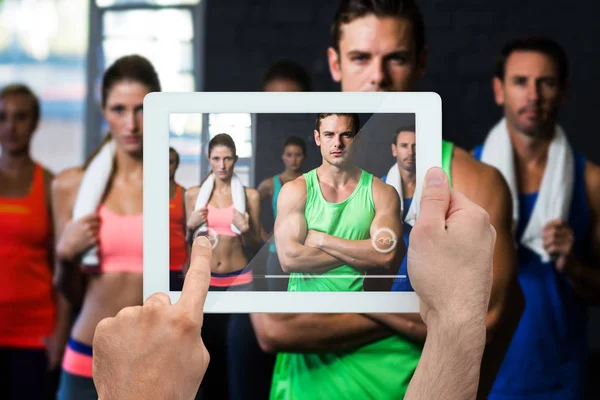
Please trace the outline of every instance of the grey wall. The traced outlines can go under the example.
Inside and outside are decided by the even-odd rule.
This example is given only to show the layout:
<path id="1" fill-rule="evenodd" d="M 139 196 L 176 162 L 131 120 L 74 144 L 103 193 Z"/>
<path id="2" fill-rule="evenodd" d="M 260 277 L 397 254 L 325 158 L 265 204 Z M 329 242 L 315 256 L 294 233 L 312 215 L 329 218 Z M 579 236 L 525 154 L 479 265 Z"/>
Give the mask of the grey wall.
<path id="1" fill-rule="evenodd" d="M 561 43 L 568 53 L 571 68 L 569 97 L 561 113 L 561 121 L 574 147 L 600 164 L 600 131 L 597 126 L 597 95 L 600 91 L 600 53 L 597 49 L 597 40 L 600 36 L 600 25 L 597 21 L 600 4 L 593 0 L 572 2 L 565 0 L 532 0 L 525 2 L 517 0 L 492 1 L 474 0 L 420 0 L 420 4 L 426 23 L 426 40 L 429 46 L 429 60 L 426 74 L 419 89 L 437 91 L 443 99 L 443 116 L 444 136 L 464 147 L 471 148 L 483 139 L 486 133 L 501 115 L 493 101 L 491 83 L 494 56 L 505 41 L 517 36 L 529 34 L 543 34 L 552 36 Z M 323 91 L 339 90 L 331 81 L 326 62 L 326 49 L 329 43 L 329 29 L 338 1 L 308 0 L 208 0 L 206 20 L 206 66 L 205 91 L 247 91 L 260 90 L 260 77 L 270 63 L 284 57 L 295 59 L 307 68 L 312 76 L 314 90 Z M 282 139 L 289 131 L 278 130 L 257 138 L 257 158 L 266 166 L 257 166 L 256 181 L 277 171 L 272 165 L 281 165 L 272 149 L 279 149 Z M 594 347 L 600 349 L 600 319 L 597 312 L 592 322 L 591 340 Z"/>

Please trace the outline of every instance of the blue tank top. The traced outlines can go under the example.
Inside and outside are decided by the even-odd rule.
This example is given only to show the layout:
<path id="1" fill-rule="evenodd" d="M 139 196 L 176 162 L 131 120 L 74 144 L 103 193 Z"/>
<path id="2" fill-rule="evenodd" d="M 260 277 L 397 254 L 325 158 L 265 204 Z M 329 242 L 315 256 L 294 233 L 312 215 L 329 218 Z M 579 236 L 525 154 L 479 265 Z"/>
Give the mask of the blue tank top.
<path id="1" fill-rule="evenodd" d="M 518 250 L 518 278 L 525 297 L 525 309 L 489 396 L 490 400 L 523 399 L 533 400 L 542 399 L 582 399 L 584 395 L 587 358 L 587 306 L 576 294 L 565 276 L 556 271 L 553 262 L 543 263 L 538 255 L 521 245 Z M 575 237 L 574 252 L 580 257 L 585 256 L 590 215 L 585 186 L 585 167 L 586 159 L 575 152 L 575 172 L 574 191 L 568 219 L 569 226 L 573 229 Z M 539 193 L 519 194 L 519 221 L 516 238 L 520 239 L 530 218 Z M 484 147 L 480 146 L 473 151 L 476 158 L 480 159 Z"/>
<path id="2" fill-rule="evenodd" d="M 280 177 L 277 175 L 273 176 L 274 188 L 272 199 L 272 205 L 273 213 L 274 221 L 277 215 L 277 199 L 280 191 L 282 187 L 282 183 Z M 272 236 L 269 247 L 269 251 L 272 253 L 276 253 L 276 249 L 274 239 Z"/>

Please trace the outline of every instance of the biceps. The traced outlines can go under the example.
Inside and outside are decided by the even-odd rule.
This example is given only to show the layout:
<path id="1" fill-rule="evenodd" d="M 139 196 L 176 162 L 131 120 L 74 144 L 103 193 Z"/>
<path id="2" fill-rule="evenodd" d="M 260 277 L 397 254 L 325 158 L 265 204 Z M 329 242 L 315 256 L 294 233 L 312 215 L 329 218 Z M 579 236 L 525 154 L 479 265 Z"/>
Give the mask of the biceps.
<path id="1" fill-rule="evenodd" d="M 292 242 L 303 243 L 307 235 L 307 226 L 306 221 L 302 213 L 296 212 L 292 212 L 282 216 L 278 216 L 275 223 L 274 236 L 277 245 Z"/>

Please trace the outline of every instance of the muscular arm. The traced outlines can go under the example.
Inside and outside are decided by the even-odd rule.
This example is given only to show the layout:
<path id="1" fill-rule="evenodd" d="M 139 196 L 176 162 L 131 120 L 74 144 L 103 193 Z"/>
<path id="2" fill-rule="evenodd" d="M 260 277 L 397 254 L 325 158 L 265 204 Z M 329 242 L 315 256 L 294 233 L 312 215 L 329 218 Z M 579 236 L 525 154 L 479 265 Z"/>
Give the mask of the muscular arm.
<path id="1" fill-rule="evenodd" d="M 307 234 L 307 224 L 304 215 L 304 210 L 307 196 L 305 179 L 301 177 L 284 185 L 279 193 L 277 205 L 277 215 L 274 234 L 278 257 L 283 271 L 288 272 L 324 272 L 345 264 L 338 259 L 317 248 L 304 245 Z"/>
<path id="2" fill-rule="evenodd" d="M 425 341 L 427 334 L 427 328 L 419 313 L 400 314 L 378 313 L 373 314 L 365 314 L 371 319 L 413 340 L 421 342 Z"/>
<path id="3" fill-rule="evenodd" d="M 573 262 L 575 265 L 565 271 L 574 289 L 579 296 L 594 305 L 600 305 L 600 167 L 588 161 L 586 166 L 585 177 L 587 197 L 591 215 L 591 226 L 589 246 L 590 252 L 586 259 L 578 259 L 574 257 Z"/>
<path id="4" fill-rule="evenodd" d="M 54 223 L 54 232 L 55 240 L 57 245 L 60 238 L 67 224 L 72 219 L 72 211 L 79 186 L 84 172 L 78 168 L 74 168 L 65 171 L 58 175 L 52 184 L 51 194 L 52 210 L 52 215 Z M 82 302 L 84 291 L 84 279 L 80 269 L 77 259 L 71 255 L 65 254 L 60 248 L 56 248 L 56 264 L 54 278 L 55 287 L 60 291 L 72 306 L 77 307 Z"/>
<path id="5" fill-rule="evenodd" d="M 492 386 L 514 332 L 521 317 L 524 305 L 524 298 L 518 282 L 517 269 L 518 262 L 513 238 L 512 203 L 508 185 L 498 170 L 474 159 L 462 149 L 456 149 L 453 161 L 453 176 L 454 188 L 464 194 L 472 201 L 484 208 L 490 216 L 490 220 L 496 231 L 497 235 L 493 258 L 493 279 L 492 290 L 486 320 L 486 346 L 481 367 L 481 373 L 478 398 L 485 398 Z"/>
<path id="6" fill-rule="evenodd" d="M 251 319 L 261 348 L 267 352 L 325 352 L 350 350 L 355 348 L 392 335 L 392 331 L 378 323 L 359 314 L 251 314 Z"/>
<path id="7" fill-rule="evenodd" d="M 261 237 L 262 225 L 260 222 L 260 200 L 258 191 L 251 188 L 246 188 L 246 194 L 249 218 L 249 230 L 242 235 L 243 242 L 246 247 L 257 250 L 262 246 Z"/>
<path id="8" fill-rule="evenodd" d="M 397 193 L 393 187 L 385 184 L 378 179 L 373 179 L 373 197 L 375 209 L 375 215 L 370 228 L 370 238 L 365 240 L 348 240 L 321 233 L 319 233 L 318 248 L 338 259 L 356 268 L 366 269 L 379 268 L 390 269 L 397 266 L 401 263 L 406 251 L 402 235 L 402 224 L 400 220 L 401 212 L 399 199 Z M 371 239 L 391 239 L 387 230 L 392 231 L 395 236 L 396 244 L 391 251 L 385 253 L 377 250 Z M 378 247 L 385 249 L 387 245 L 383 244 Z"/>

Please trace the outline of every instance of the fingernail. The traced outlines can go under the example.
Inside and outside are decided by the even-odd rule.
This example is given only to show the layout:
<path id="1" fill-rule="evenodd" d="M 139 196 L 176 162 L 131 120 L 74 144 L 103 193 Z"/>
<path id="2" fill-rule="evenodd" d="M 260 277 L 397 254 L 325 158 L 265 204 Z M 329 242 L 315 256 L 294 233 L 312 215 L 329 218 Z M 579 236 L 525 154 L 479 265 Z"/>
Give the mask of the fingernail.
<path id="1" fill-rule="evenodd" d="M 440 186 L 444 183 L 446 179 L 446 175 L 444 171 L 440 168 L 434 167 L 429 170 L 426 175 L 426 186 Z"/>
<path id="2" fill-rule="evenodd" d="M 199 236 L 195 239 L 194 244 L 196 246 L 209 247 L 210 245 L 211 247 L 210 242 L 207 236 Z"/>

